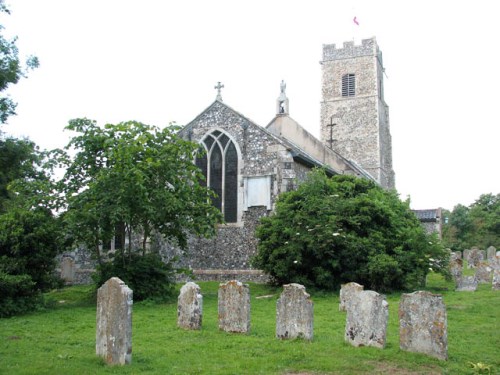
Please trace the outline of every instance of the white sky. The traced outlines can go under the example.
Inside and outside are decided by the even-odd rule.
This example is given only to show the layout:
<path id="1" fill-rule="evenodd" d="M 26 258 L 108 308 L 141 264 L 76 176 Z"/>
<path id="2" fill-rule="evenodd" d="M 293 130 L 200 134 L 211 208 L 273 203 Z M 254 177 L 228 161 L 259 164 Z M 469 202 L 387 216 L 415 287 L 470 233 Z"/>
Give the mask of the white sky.
<path id="1" fill-rule="evenodd" d="M 17 113 L 2 129 L 9 134 L 28 137 L 45 149 L 64 147 L 70 134 L 62 131 L 70 118 L 89 117 L 101 124 L 132 120 L 162 127 L 173 121 L 181 125 L 188 123 L 216 99 L 215 84 L 220 80 L 225 86 L 221 94 L 225 103 L 263 127 L 273 118 L 281 80 L 286 80 L 291 116 L 314 135 L 319 135 L 320 94 L 322 45 L 334 43 L 340 48 L 344 42 L 375 36 L 382 51 L 386 70 L 385 98 L 389 107 L 397 190 L 403 200 L 409 195 L 414 209 L 442 207 L 451 209 L 458 203 L 470 205 L 483 193 L 500 193 L 499 152 L 500 131 L 498 116 L 500 80 L 499 46 L 500 26 L 496 2 L 484 0 L 468 1 L 406 1 L 372 0 L 362 1 L 316 0 L 307 1 L 239 0 L 135 0 L 5 0 L 12 14 L 0 16 L 0 23 L 5 26 L 4 35 L 17 35 L 21 57 L 33 54 L 39 57 L 41 66 L 7 91 L 18 104 Z M 355 15 L 360 25 L 352 23 Z"/>

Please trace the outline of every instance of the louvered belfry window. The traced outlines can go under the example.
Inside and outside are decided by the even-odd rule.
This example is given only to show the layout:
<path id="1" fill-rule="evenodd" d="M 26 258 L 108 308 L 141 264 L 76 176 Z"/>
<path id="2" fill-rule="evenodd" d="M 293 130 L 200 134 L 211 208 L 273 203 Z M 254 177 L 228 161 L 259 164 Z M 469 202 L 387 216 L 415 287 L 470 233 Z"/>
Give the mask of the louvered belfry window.
<path id="1" fill-rule="evenodd" d="M 210 187 L 216 194 L 212 201 L 213 205 L 223 213 L 225 221 L 229 223 L 237 222 L 237 185 L 238 157 L 235 145 L 226 134 L 216 130 L 206 136 L 202 142 L 205 152 L 204 154 L 196 158 L 196 164 L 202 171 L 206 179 L 206 185 Z"/>
<path id="2" fill-rule="evenodd" d="M 346 74 L 342 76 L 342 96 L 345 97 L 355 96 L 355 74 Z"/>

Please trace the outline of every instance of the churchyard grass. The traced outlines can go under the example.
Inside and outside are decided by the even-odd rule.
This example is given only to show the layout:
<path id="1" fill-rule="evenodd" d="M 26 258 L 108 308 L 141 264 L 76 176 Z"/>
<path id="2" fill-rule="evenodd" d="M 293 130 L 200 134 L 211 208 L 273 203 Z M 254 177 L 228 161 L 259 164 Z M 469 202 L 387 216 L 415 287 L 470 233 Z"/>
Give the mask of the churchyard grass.
<path id="1" fill-rule="evenodd" d="M 400 351 L 399 346 L 398 306 L 400 294 L 387 295 L 390 308 L 386 349 L 379 349 L 366 347 L 356 348 L 344 343 L 345 313 L 338 311 L 339 294 L 309 291 L 314 302 L 314 338 L 312 342 L 301 340 L 279 340 L 275 338 L 276 301 L 282 289 L 250 283 L 251 301 L 251 329 L 248 335 L 219 332 L 217 320 L 217 282 L 199 282 L 203 295 L 203 328 L 199 331 L 185 331 L 176 326 L 177 301 L 159 305 L 145 302 L 133 304 L 133 345 L 132 364 L 124 366 L 108 366 L 95 355 L 95 335 L 96 313 L 95 302 L 89 296 L 90 288 L 82 286 L 70 287 L 49 293 L 46 297 L 53 301 L 53 306 L 41 312 L 0 320 L 0 374 L 291 374 L 295 373 L 310 374 L 475 374 L 472 364 L 482 363 L 490 367 L 490 374 L 500 374 L 500 292 L 491 291 L 491 285 L 480 285 L 476 292 L 454 292 L 453 284 L 445 281 L 436 275 L 430 275 L 427 290 L 443 294 L 448 316 L 448 361 L 441 361 L 424 355 Z"/>

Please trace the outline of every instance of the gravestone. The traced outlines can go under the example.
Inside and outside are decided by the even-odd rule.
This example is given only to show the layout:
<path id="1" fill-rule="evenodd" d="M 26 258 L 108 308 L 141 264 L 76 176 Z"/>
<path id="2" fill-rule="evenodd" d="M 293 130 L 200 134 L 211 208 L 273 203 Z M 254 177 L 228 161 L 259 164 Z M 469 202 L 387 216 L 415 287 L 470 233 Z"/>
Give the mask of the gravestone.
<path id="1" fill-rule="evenodd" d="M 202 323 L 203 297 L 201 294 L 200 288 L 195 282 L 187 282 L 181 289 L 178 297 L 177 318 L 177 323 L 179 327 L 187 329 L 197 330 L 201 329 Z"/>
<path id="2" fill-rule="evenodd" d="M 495 255 L 494 257 L 488 260 L 488 262 L 490 266 L 493 270 L 500 270 L 500 255 Z"/>
<path id="3" fill-rule="evenodd" d="M 492 290 L 500 290 L 500 270 L 496 269 L 493 272 L 492 286 Z"/>
<path id="4" fill-rule="evenodd" d="M 345 331 L 345 340 L 355 347 L 363 346 L 371 346 L 384 349 L 386 341 L 386 334 L 388 319 L 388 304 L 384 296 L 374 291 L 362 291 L 354 294 L 351 300 L 347 307 L 347 313 Z"/>
<path id="5" fill-rule="evenodd" d="M 463 251 L 463 255 L 462 259 L 468 262 L 469 260 L 469 255 L 471 250 L 470 249 L 466 249 L 464 250 Z"/>
<path id="6" fill-rule="evenodd" d="M 248 285 L 235 280 L 232 280 L 226 283 L 220 284 L 218 292 L 218 315 L 219 329 L 227 332 L 244 333 L 248 333 L 250 330 L 250 294 Z"/>
<path id="7" fill-rule="evenodd" d="M 457 252 L 454 252 L 456 260 L 457 259 L 462 259 L 462 252 L 460 251 L 456 251 Z"/>
<path id="8" fill-rule="evenodd" d="M 457 258 L 454 259 L 452 258 L 449 263 L 449 267 L 451 275 L 456 283 L 459 278 L 461 278 L 463 269 L 463 263 L 461 259 L 457 259 Z"/>
<path id="9" fill-rule="evenodd" d="M 468 268 L 476 268 L 480 262 L 482 262 L 484 259 L 485 252 L 482 250 L 477 249 L 479 248 L 474 248 L 470 250 L 468 258 Z"/>
<path id="10" fill-rule="evenodd" d="M 72 284 L 75 280 L 75 262 L 73 258 L 69 256 L 64 256 L 61 260 L 61 279 L 63 279 L 65 283 L 70 284 Z"/>
<path id="11" fill-rule="evenodd" d="M 98 289 L 97 296 L 96 341 L 96 354 L 104 358 L 107 364 L 118 364 L 122 365 L 131 363 L 132 353 L 132 316 L 133 292 L 123 281 L 116 277 L 112 277 Z"/>
<path id="12" fill-rule="evenodd" d="M 488 262 L 482 262 L 478 263 L 476 270 L 475 275 L 476 280 L 481 284 L 489 284 L 491 281 L 491 277 L 492 269 L 489 264 Z"/>
<path id="13" fill-rule="evenodd" d="M 310 298 L 303 285 L 292 283 L 283 286 L 283 291 L 277 301 L 276 324 L 276 337 L 280 339 L 289 339 L 302 338 L 308 340 L 313 340 L 313 303 Z"/>
<path id="14" fill-rule="evenodd" d="M 447 360 L 448 356 L 447 337 L 447 315 L 445 306 L 441 295 L 437 295 L 424 291 L 419 291 L 409 294 L 402 294 L 399 306 L 400 332 L 400 349 L 407 351 L 421 353 L 443 360 Z"/>
<path id="15" fill-rule="evenodd" d="M 477 279 L 473 276 L 461 276 L 456 282 L 457 285 L 455 290 L 458 291 L 476 291 L 478 283 Z"/>
<path id="16" fill-rule="evenodd" d="M 489 246 L 486 251 L 487 257 L 488 261 L 496 256 L 496 248 L 493 246 Z"/>
<path id="17" fill-rule="evenodd" d="M 347 311 L 347 306 L 350 302 L 352 298 L 353 294 L 363 291 L 364 287 L 364 286 L 354 282 L 349 282 L 351 283 L 343 284 L 341 285 L 340 294 L 340 295 L 339 311 Z"/>

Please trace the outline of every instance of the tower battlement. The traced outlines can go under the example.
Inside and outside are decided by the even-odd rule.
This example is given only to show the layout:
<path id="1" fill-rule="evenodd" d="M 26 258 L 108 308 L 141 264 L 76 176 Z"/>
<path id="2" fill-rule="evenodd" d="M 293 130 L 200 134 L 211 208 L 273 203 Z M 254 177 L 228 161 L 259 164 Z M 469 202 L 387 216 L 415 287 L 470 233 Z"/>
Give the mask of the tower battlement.
<path id="1" fill-rule="evenodd" d="M 356 45 L 353 41 L 343 42 L 343 48 L 336 49 L 336 44 L 327 44 L 323 45 L 323 61 L 337 60 L 357 57 L 364 56 L 373 56 L 378 54 L 379 50 L 375 37 L 368 39 L 364 39 L 361 41 L 361 45 Z"/>

